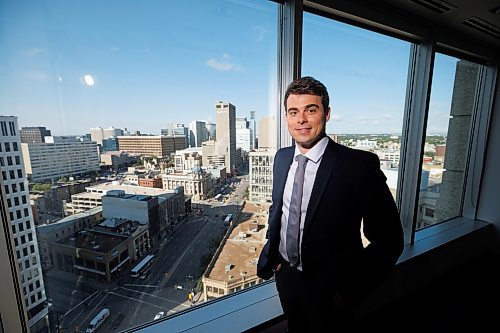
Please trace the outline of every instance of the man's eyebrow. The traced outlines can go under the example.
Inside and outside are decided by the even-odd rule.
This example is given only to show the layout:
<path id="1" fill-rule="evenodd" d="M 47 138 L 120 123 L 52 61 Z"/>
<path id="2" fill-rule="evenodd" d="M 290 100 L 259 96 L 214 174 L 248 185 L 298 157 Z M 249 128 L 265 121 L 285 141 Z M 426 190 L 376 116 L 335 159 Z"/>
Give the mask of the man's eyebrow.
<path id="1" fill-rule="evenodd" d="M 314 104 L 309 104 L 304 107 L 306 108 L 315 107 L 319 108 L 319 105 L 312 103 Z"/>
<path id="2" fill-rule="evenodd" d="M 314 107 L 319 108 L 319 105 L 318 105 L 314 103 L 310 104 L 309 104 L 304 107 L 304 109 L 309 109 L 307 108 Z M 289 111 L 297 111 L 300 109 L 296 107 L 291 107 L 287 109 L 287 113 Z"/>

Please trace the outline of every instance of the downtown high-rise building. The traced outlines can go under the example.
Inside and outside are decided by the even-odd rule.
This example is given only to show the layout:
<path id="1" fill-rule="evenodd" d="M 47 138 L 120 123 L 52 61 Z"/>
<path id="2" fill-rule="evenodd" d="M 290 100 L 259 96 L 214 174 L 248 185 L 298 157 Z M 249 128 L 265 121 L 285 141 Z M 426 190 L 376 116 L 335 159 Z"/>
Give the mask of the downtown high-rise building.
<path id="1" fill-rule="evenodd" d="M 226 172 L 231 173 L 236 167 L 236 107 L 230 103 L 221 101 L 215 104 L 216 114 L 216 125 L 217 129 L 216 140 L 216 153 L 225 156 L 225 160 Z"/>
<path id="2" fill-rule="evenodd" d="M 257 148 L 256 143 L 256 128 L 255 111 L 250 111 L 250 115 L 249 126 L 251 132 L 251 136 L 250 149 L 253 150 Z"/>
<path id="3" fill-rule="evenodd" d="M 236 118 L 236 147 L 241 149 L 246 152 L 250 152 L 252 150 L 251 146 L 252 134 L 250 127 L 250 122 L 246 119 L 248 118 Z"/>
<path id="4" fill-rule="evenodd" d="M 163 136 L 184 137 L 186 147 L 188 147 L 190 143 L 189 140 L 189 128 L 184 126 L 184 124 L 178 124 L 168 123 L 166 127 L 161 129 L 161 135 Z"/>
<path id="5" fill-rule="evenodd" d="M 123 136 L 125 132 L 121 129 L 112 127 L 108 128 L 96 127 L 98 128 L 91 128 L 90 131 L 91 136 L 91 140 L 96 142 L 98 145 L 102 145 L 102 141 L 103 139 L 107 139 L 113 137 Z"/>
<path id="6" fill-rule="evenodd" d="M 276 148 L 276 120 L 272 117 L 264 117 L 259 123 L 259 131 L 258 144 L 259 148 Z"/>
<path id="7" fill-rule="evenodd" d="M 99 171 L 99 159 L 96 141 L 82 141 L 81 138 L 73 136 L 54 136 L 52 137 L 46 137 L 44 143 L 22 143 L 21 148 L 24 161 L 26 174 L 34 182 L 39 182 L 51 180 L 56 180 L 62 177 L 80 175 Z"/>
<path id="8" fill-rule="evenodd" d="M 19 278 L 28 315 L 28 323 L 32 331 L 39 331 L 39 326 L 43 326 L 43 321 L 47 319 L 48 309 L 46 305 L 46 296 L 37 239 L 30 202 L 28 185 L 21 148 L 21 142 L 16 116 L 0 116 L 0 163 L 2 174 L 3 193 L 7 204 L 7 215 L 10 222 L 10 227 L 5 229 L 12 233 L 14 251 L 16 255 L 20 274 Z"/>
<path id="9" fill-rule="evenodd" d="M 21 144 L 22 143 L 41 143 L 45 142 L 45 137 L 51 136 L 51 131 L 46 129 L 46 127 L 22 127 L 20 131 Z"/>
<path id="10" fill-rule="evenodd" d="M 192 147 L 201 147 L 203 142 L 208 140 L 208 135 L 207 126 L 206 122 L 202 121 L 193 121 L 189 123 L 189 146 Z"/>

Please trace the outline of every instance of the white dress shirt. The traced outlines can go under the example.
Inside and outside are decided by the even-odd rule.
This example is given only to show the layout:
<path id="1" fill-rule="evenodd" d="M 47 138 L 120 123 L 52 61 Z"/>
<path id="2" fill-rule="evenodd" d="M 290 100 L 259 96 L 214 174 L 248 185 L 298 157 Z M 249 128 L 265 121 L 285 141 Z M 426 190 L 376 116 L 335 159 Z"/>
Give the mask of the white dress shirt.
<path id="1" fill-rule="evenodd" d="M 317 172 L 323 155 L 328 143 L 328 137 L 325 137 L 317 142 L 305 155 L 308 159 L 306 166 L 304 179 L 302 203 L 301 204 L 301 212 L 299 246 L 299 253 L 300 257 L 303 230 L 308 206 Z M 288 222 L 289 210 L 295 174 L 298 164 L 295 157 L 301 153 L 296 145 L 292 164 L 290 166 L 284 190 L 281 223 L 280 240 L 279 251 L 283 258 L 288 261 L 288 257 L 286 251 L 286 238 Z M 297 269 L 302 270 L 302 263 L 300 263 Z"/>

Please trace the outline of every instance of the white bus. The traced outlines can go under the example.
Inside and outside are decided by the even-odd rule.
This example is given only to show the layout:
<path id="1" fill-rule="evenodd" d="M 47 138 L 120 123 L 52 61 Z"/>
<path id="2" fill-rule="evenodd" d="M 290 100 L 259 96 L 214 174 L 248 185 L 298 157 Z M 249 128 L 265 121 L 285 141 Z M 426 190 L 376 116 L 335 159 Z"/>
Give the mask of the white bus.
<path id="1" fill-rule="evenodd" d="M 150 268 L 154 258 L 154 255 L 148 255 L 138 263 L 131 271 L 131 277 L 135 278 L 139 276 Z"/>
<path id="2" fill-rule="evenodd" d="M 87 329 L 86 328 L 86 333 L 92 333 L 96 331 L 104 321 L 108 318 L 110 313 L 109 309 L 105 308 L 106 309 L 101 310 L 91 321 Z"/>

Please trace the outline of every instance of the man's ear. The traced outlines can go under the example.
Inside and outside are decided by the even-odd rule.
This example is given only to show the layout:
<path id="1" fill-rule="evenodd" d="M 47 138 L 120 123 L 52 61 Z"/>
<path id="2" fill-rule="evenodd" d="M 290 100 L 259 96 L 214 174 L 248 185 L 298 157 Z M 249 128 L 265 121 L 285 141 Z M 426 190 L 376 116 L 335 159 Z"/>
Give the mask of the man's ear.
<path id="1" fill-rule="evenodd" d="M 327 122 L 328 120 L 329 122 L 331 113 L 331 109 L 329 106 L 327 110 L 325 113 L 325 118 Z"/>

